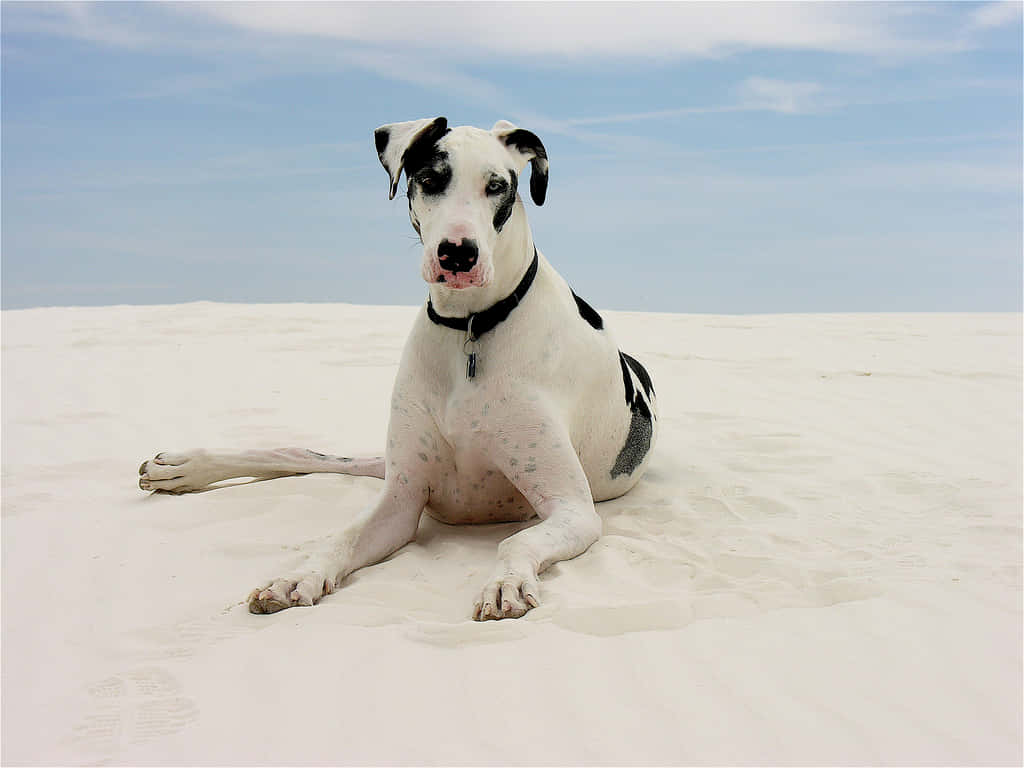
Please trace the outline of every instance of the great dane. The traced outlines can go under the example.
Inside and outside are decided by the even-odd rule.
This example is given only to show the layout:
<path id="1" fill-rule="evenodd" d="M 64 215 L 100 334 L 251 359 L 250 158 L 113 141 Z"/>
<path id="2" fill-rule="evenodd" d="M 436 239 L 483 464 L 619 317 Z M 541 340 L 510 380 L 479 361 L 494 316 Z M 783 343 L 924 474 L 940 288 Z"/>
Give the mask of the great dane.
<path id="1" fill-rule="evenodd" d="M 251 613 L 270 613 L 294 606 L 311 606 L 338 588 L 351 572 L 380 561 L 414 539 L 422 512 L 451 524 L 540 520 L 499 543 L 496 567 L 475 602 L 473 618 L 480 620 L 520 617 L 539 604 L 538 574 L 552 564 L 581 554 L 599 538 L 602 525 L 593 503 L 623 495 L 639 481 L 648 464 L 658 429 L 652 378 L 638 361 L 620 351 L 601 316 L 572 290 L 536 247 L 518 191 L 519 176 L 530 162 L 530 195 L 538 206 L 544 202 L 548 180 L 548 155 L 537 135 L 501 120 L 489 131 L 471 127 L 449 128 L 445 117 L 388 124 L 375 130 L 376 149 L 388 176 L 391 200 L 405 171 L 410 220 L 423 245 L 422 273 L 430 292 L 406 342 L 393 389 L 385 456 L 349 459 L 294 448 L 229 454 L 208 452 L 162 453 L 140 466 L 140 488 L 177 493 L 200 490 L 235 477 L 269 478 L 320 472 L 373 476 L 384 480 L 379 498 L 298 572 L 259 586 L 247 598 Z"/>

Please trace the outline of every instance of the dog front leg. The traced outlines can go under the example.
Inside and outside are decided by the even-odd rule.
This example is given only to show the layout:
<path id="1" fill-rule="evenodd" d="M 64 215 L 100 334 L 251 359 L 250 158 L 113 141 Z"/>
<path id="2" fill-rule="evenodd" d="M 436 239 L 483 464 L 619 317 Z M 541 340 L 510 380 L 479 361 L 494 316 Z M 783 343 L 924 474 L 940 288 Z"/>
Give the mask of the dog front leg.
<path id="1" fill-rule="evenodd" d="M 421 514 L 427 502 L 428 494 L 426 483 L 418 486 L 396 479 L 388 482 L 374 505 L 365 511 L 321 553 L 310 558 L 308 570 L 280 578 L 253 590 L 248 597 L 249 611 L 256 614 L 273 613 L 290 607 L 315 605 L 325 595 L 334 592 L 349 574 L 365 566 L 376 564 L 414 539 Z"/>
<path id="2" fill-rule="evenodd" d="M 541 522 L 504 540 L 499 544 L 497 568 L 474 604 L 473 619 L 480 620 L 520 617 L 539 604 L 538 575 L 553 563 L 573 558 L 584 552 L 601 536 L 602 524 L 594 506 L 588 480 L 566 430 L 550 428 L 553 420 L 539 413 L 523 422 L 524 430 L 514 432 L 519 439 L 496 441 L 490 446 L 508 478 L 533 506 Z M 504 449 L 508 444 L 535 447 L 522 451 Z M 547 424 L 543 435 L 538 434 L 536 425 Z"/>
<path id="3" fill-rule="evenodd" d="M 547 499 L 540 506 L 549 510 L 541 522 L 506 539 L 499 544 L 497 568 L 474 605 L 473 618 L 479 620 L 517 618 L 539 605 L 539 590 L 538 575 L 553 563 L 574 558 L 588 549 L 600 536 L 602 523 L 591 502 L 588 506 L 583 500 Z"/>

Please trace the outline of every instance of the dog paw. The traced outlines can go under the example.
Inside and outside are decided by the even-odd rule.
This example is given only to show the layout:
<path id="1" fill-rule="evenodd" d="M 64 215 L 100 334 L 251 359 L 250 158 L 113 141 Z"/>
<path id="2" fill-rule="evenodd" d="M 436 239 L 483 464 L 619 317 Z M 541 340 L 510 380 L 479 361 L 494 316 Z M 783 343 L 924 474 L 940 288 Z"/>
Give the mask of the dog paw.
<path id="1" fill-rule="evenodd" d="M 143 462 L 139 468 L 139 487 L 146 491 L 158 491 L 179 494 L 201 490 L 218 479 L 211 465 L 208 454 L 204 451 L 195 451 L 187 453 L 161 452 L 152 459 Z"/>
<path id="2" fill-rule="evenodd" d="M 331 594 L 334 590 L 333 581 L 317 573 L 297 578 L 281 578 L 250 592 L 247 600 L 250 613 L 257 614 L 271 614 L 291 607 L 302 606 L 311 606 L 317 604 L 324 595 Z"/>
<path id="3" fill-rule="evenodd" d="M 491 580 L 484 588 L 474 605 L 473 619 L 479 621 L 508 618 L 519 618 L 533 608 L 538 606 L 539 585 L 535 574 L 528 570 L 503 569 L 501 575 Z"/>

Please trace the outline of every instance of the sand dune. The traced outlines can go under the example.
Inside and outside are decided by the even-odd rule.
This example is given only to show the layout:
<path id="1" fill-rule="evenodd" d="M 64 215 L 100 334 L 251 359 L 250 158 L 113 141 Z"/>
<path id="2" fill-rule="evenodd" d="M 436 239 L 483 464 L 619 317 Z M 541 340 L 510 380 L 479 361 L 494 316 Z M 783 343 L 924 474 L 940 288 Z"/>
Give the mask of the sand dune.
<path id="1" fill-rule="evenodd" d="M 471 600 L 491 569 L 496 544 L 516 526 L 452 527 L 424 519 L 417 540 L 380 566 L 364 570 L 318 607 L 253 617 L 240 602 L 251 587 L 300 563 L 302 548 L 330 534 L 374 497 L 379 480 L 317 475 L 246 484 L 182 497 L 148 495 L 135 488 L 135 467 L 158 450 L 300 446 L 328 452 L 371 453 L 383 448 L 389 387 L 415 308 L 336 305 L 196 305 L 3 311 L 3 762 L 44 764 L 1021 764 L 1022 390 L 1020 314 L 704 316 L 607 312 L 622 347 L 648 364 L 658 389 L 662 434 L 649 475 L 631 494 L 600 506 L 605 535 L 589 552 L 542 575 L 542 605 L 521 621 L 470 622 Z"/>

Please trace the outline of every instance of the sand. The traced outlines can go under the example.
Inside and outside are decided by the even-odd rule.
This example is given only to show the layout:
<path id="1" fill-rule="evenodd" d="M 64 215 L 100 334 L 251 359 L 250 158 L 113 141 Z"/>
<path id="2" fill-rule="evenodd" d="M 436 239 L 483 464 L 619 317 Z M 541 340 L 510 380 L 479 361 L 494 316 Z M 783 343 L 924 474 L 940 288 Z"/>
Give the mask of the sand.
<path id="1" fill-rule="evenodd" d="M 1011 314 L 729 316 L 605 313 L 623 348 L 648 364 L 658 390 L 663 430 L 648 477 L 628 496 L 599 506 L 605 534 L 587 553 L 542 575 L 542 605 L 522 620 L 470 622 L 471 601 L 492 568 L 495 545 L 516 526 L 451 527 L 424 519 L 417 540 L 316 607 L 254 617 L 241 602 L 250 588 L 299 564 L 303 547 L 329 535 L 374 497 L 380 480 L 321 475 L 250 483 L 182 497 L 143 494 L 136 486 L 138 464 L 159 450 L 300 446 L 326 452 L 377 453 L 383 446 L 390 382 L 415 308 L 338 305 L 194 305 L 3 311 L 3 624 L 2 757 L 4 764 L 1022 764 L 1022 456 L 1021 315 Z"/>

